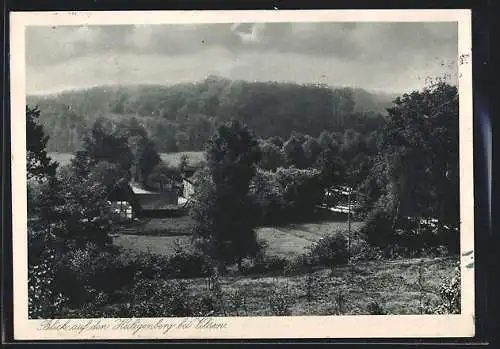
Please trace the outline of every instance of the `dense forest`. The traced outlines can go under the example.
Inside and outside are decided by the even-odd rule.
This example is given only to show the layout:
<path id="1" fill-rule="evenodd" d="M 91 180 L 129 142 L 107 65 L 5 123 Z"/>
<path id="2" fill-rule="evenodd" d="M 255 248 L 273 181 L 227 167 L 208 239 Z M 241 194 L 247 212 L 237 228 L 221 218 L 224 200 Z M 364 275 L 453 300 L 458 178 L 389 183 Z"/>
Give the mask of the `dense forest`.
<path id="1" fill-rule="evenodd" d="M 242 121 L 252 129 L 259 138 L 280 137 L 287 140 L 292 132 L 305 133 L 317 138 L 324 130 L 343 133 L 347 129 L 353 129 L 362 134 L 367 134 L 382 127 L 384 117 L 395 96 L 371 93 L 359 88 L 334 88 L 323 85 L 301 85 L 289 83 L 235 81 L 214 76 L 210 76 L 201 82 L 168 86 L 104 86 L 46 96 L 28 96 L 28 105 L 38 105 L 42 116 L 40 120 L 49 137 L 47 148 L 50 152 L 72 152 L 76 151 L 96 120 L 104 118 L 114 122 L 135 118 L 143 125 L 160 152 L 202 150 L 205 143 L 220 125 L 230 119 Z"/>

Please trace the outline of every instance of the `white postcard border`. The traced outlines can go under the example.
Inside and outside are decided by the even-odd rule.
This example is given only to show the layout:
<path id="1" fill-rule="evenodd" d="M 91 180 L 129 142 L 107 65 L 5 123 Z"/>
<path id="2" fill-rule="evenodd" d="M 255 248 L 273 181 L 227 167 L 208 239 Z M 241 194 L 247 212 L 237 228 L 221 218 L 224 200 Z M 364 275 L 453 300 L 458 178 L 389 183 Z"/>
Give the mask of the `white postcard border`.
<path id="1" fill-rule="evenodd" d="M 212 318 L 214 322 L 226 323 L 226 328 L 212 329 L 189 328 L 185 329 L 173 328 L 169 331 L 144 328 L 137 332 L 113 329 L 119 319 L 73 319 L 70 325 L 81 325 L 73 330 L 41 330 L 45 320 L 28 320 L 27 246 L 27 208 L 25 107 L 26 101 L 25 26 L 140 24 L 266 22 L 309 22 L 326 21 L 365 22 L 369 21 L 400 22 L 451 21 L 458 22 L 459 56 L 465 58 L 458 68 L 459 83 L 460 137 L 460 178 L 461 252 L 474 251 L 473 133 L 471 35 L 471 10 L 304 10 L 268 10 L 263 11 L 142 11 L 98 12 L 13 12 L 10 17 L 11 33 L 10 40 L 11 82 L 12 208 L 13 238 L 14 334 L 15 340 L 122 339 L 202 339 L 299 338 L 379 338 L 472 337 L 474 333 L 474 269 L 464 267 L 473 259 L 474 253 L 461 258 L 462 282 L 462 310 L 461 315 L 343 316 L 251 317 Z M 163 319 L 138 319 L 139 323 L 164 324 L 182 322 L 182 318 Z M 88 329 L 97 323 L 108 326 L 108 330 Z"/>

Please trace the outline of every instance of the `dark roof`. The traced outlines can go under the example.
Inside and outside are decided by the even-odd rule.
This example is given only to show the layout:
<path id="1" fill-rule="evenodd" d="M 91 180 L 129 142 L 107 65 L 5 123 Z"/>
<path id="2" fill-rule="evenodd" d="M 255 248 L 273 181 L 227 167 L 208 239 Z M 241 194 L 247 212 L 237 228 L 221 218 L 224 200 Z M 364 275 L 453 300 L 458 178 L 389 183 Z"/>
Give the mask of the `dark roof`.
<path id="1" fill-rule="evenodd" d="M 178 196 L 176 191 L 166 191 L 168 192 L 163 192 L 151 194 L 137 194 L 135 195 L 137 199 L 142 210 L 161 210 L 174 209 L 178 208 Z"/>
<path id="2" fill-rule="evenodd" d="M 128 181 L 124 178 L 122 178 L 113 186 L 111 190 L 106 197 L 106 200 L 113 201 L 126 201 L 130 203 L 134 210 L 140 209 L 140 205 Z"/>

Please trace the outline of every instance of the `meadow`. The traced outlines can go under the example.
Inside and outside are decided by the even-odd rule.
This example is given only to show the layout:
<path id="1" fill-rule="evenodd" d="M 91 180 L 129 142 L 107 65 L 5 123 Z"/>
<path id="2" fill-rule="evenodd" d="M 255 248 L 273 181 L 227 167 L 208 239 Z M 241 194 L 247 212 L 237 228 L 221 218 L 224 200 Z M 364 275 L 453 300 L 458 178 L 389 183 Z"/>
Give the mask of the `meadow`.
<path id="1" fill-rule="evenodd" d="M 179 165 L 182 155 L 187 155 L 189 164 L 194 165 L 199 163 L 205 159 L 204 152 L 200 151 L 188 151 L 184 152 L 160 153 L 161 159 L 169 165 L 174 167 Z M 74 155 L 69 153 L 52 152 L 48 154 L 52 159 L 56 161 L 62 166 L 69 164 Z"/>
<path id="2" fill-rule="evenodd" d="M 152 219 L 132 229 L 128 228 L 120 233 L 119 228 L 113 242 L 118 246 L 134 252 L 147 252 L 167 256 L 173 252 L 177 243 L 189 247 L 191 239 L 189 229 L 194 223 L 189 216 L 174 218 Z M 266 243 L 266 255 L 290 259 L 302 255 L 312 243 L 316 242 L 325 235 L 333 235 L 339 232 L 347 230 L 347 222 L 325 221 L 324 222 L 293 224 L 271 227 L 261 227 L 256 230 L 257 237 Z M 351 229 L 355 231 L 361 227 L 362 223 L 354 222 Z"/>
<path id="3" fill-rule="evenodd" d="M 271 304 L 275 303 L 277 295 L 282 309 L 287 307 L 288 315 L 366 315 L 374 312 L 373 305 L 378 305 L 380 312 L 395 315 L 419 314 L 425 302 L 432 305 L 439 303 L 438 289 L 442 282 L 449 279 L 457 261 L 449 257 L 428 259 L 420 258 L 405 260 L 364 262 L 351 266 L 346 265 L 338 266 L 333 269 L 321 268 L 310 274 L 298 274 L 270 276 L 228 276 L 221 278 L 221 287 L 224 293 L 226 316 L 267 316 L 278 315 L 272 311 Z M 204 279 L 187 279 L 187 284 L 193 295 L 201 295 L 206 291 Z M 238 307 L 234 305 L 236 296 L 244 303 Z M 418 284 L 419 274 L 423 284 Z"/>
<path id="4" fill-rule="evenodd" d="M 248 272 L 239 273 L 234 271 L 220 277 L 219 282 L 221 293 L 217 296 L 222 305 L 218 314 L 224 316 L 272 316 L 284 312 L 288 315 L 314 315 L 417 314 L 425 312 L 425 306 L 432 306 L 440 303 L 439 286 L 451 278 L 458 261 L 457 257 L 436 257 L 432 258 L 402 258 L 391 260 L 360 261 L 331 268 L 318 266 L 308 271 L 291 269 L 287 267 L 267 270 L 262 273 Z M 309 250 L 310 246 L 326 235 L 333 235 L 347 231 L 347 222 L 337 221 L 322 221 L 311 223 L 289 224 L 283 226 L 261 227 L 257 229 L 257 237 L 266 243 L 265 255 L 271 259 L 285 260 L 289 267 Z M 149 234 L 143 230 L 143 234 L 119 234 L 114 236 L 114 243 L 132 255 L 139 253 L 150 253 L 165 257 L 173 255 L 178 245 L 190 250 L 190 235 L 161 235 Z M 183 283 L 188 291 L 190 299 L 201 299 L 211 292 L 207 287 L 207 278 L 175 279 Z M 354 234 L 362 227 L 363 222 L 351 222 L 351 229 Z M 157 227 L 166 221 L 151 220 L 144 227 Z M 171 280 L 164 280 L 167 289 Z"/>

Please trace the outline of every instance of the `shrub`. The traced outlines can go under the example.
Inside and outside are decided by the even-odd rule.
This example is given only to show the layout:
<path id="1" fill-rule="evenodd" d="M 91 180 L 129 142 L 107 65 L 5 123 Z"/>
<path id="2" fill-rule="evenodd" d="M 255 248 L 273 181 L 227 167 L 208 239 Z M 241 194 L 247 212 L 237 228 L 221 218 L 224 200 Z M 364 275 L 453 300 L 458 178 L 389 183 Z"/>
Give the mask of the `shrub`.
<path id="1" fill-rule="evenodd" d="M 446 246 L 449 254 L 460 254 L 460 232 L 458 228 L 442 226 L 438 229 L 437 235 L 438 233 L 438 240 L 440 241 L 441 245 Z"/>
<path id="2" fill-rule="evenodd" d="M 317 283 L 317 278 L 316 278 L 314 273 L 313 266 L 311 265 L 307 265 L 306 271 L 307 271 L 305 280 L 306 296 L 307 301 L 309 304 L 313 301 L 314 297 L 314 290 L 316 289 Z"/>
<path id="3" fill-rule="evenodd" d="M 205 255 L 199 251 L 195 250 L 195 251 L 188 250 L 180 246 L 175 249 L 175 253 L 169 258 L 167 268 L 169 277 L 184 278 L 203 277 L 209 275 L 211 268 L 210 259 Z"/>
<path id="4" fill-rule="evenodd" d="M 247 316 L 248 312 L 245 293 L 239 290 L 236 290 L 228 294 L 228 304 L 229 308 L 233 315 L 239 316 L 241 311 L 242 312 Z"/>
<path id="5" fill-rule="evenodd" d="M 57 269 L 55 262 L 55 252 L 49 249 L 46 254 L 41 260 L 39 264 L 29 264 L 28 269 L 28 314 L 30 319 L 44 319 L 56 317 L 61 311 L 67 300 L 62 294 L 55 289 L 55 277 Z"/>
<path id="6" fill-rule="evenodd" d="M 244 269 L 243 272 L 246 275 L 271 273 L 272 274 L 282 274 L 285 270 L 288 264 L 287 259 L 276 256 L 272 256 L 270 257 L 264 257 L 261 259 L 257 260 L 250 266 Z"/>
<path id="7" fill-rule="evenodd" d="M 447 281 L 443 282 L 439 287 L 438 293 L 440 297 L 440 303 L 430 309 L 430 313 L 445 314 L 461 314 L 461 283 L 460 264 L 454 269 L 452 277 Z"/>
<path id="8" fill-rule="evenodd" d="M 394 234 L 392 226 L 392 218 L 391 214 L 380 209 L 375 209 L 369 213 L 366 221 L 365 225 L 361 228 L 360 233 L 365 236 L 367 242 L 371 245 L 382 247 L 386 246 L 394 242 Z"/>
<path id="9" fill-rule="evenodd" d="M 172 280 L 168 282 L 160 279 L 139 279 L 131 290 L 131 301 L 127 307 L 129 317 L 170 317 L 191 316 L 196 313 L 196 309 L 193 309 L 190 295 L 185 282 Z"/>
<path id="10" fill-rule="evenodd" d="M 355 263 L 359 261 L 380 260 L 384 258 L 384 251 L 379 247 L 368 244 L 364 239 L 357 239 L 352 241 L 350 251 L 350 262 Z"/>
<path id="11" fill-rule="evenodd" d="M 275 285 L 271 292 L 270 296 L 268 297 L 270 309 L 273 314 L 277 316 L 287 316 L 291 315 L 291 311 L 290 307 L 293 303 L 293 299 L 287 282 L 284 286 L 279 286 Z"/>
<path id="12" fill-rule="evenodd" d="M 338 291 L 334 293 L 333 297 L 334 297 L 335 306 L 335 310 L 337 315 L 341 315 L 345 313 L 346 309 L 347 301 L 347 299 L 345 295 L 342 290 L 338 290 Z"/>
<path id="13" fill-rule="evenodd" d="M 284 168 L 280 167 L 275 172 L 262 170 L 257 171 L 256 175 L 253 179 L 251 194 L 254 202 L 258 206 L 260 213 L 261 223 L 270 224 L 278 224 L 290 221 L 291 216 L 298 221 L 308 218 L 315 213 L 317 205 L 321 202 L 323 195 L 323 187 L 321 180 L 320 172 L 315 169 Z"/>
<path id="14" fill-rule="evenodd" d="M 212 292 L 203 293 L 203 294 L 196 299 L 198 299 L 195 314 L 197 316 L 207 316 L 210 314 L 221 314 L 222 310 L 220 306 L 220 303 L 216 295 Z"/>
<path id="15" fill-rule="evenodd" d="M 386 315 L 386 313 L 377 301 L 373 301 L 369 303 L 367 307 L 367 310 L 370 315 Z"/>
<path id="16" fill-rule="evenodd" d="M 315 243 L 310 247 L 309 256 L 311 259 L 311 264 L 316 265 L 322 265 L 330 267 L 334 267 L 335 265 L 344 264 L 348 262 L 347 240 L 343 232 L 335 235 L 325 236 Z"/>
<path id="17" fill-rule="evenodd" d="M 86 247 L 70 252 L 66 253 L 59 263 L 56 279 L 56 289 L 68 297 L 73 305 L 78 305 L 94 301 L 93 293 L 101 291 L 107 293 L 111 293 L 117 289 L 131 283 L 134 275 L 134 270 L 132 266 L 124 264 L 114 252 L 101 250 L 100 248 L 92 244 L 87 244 Z"/>

